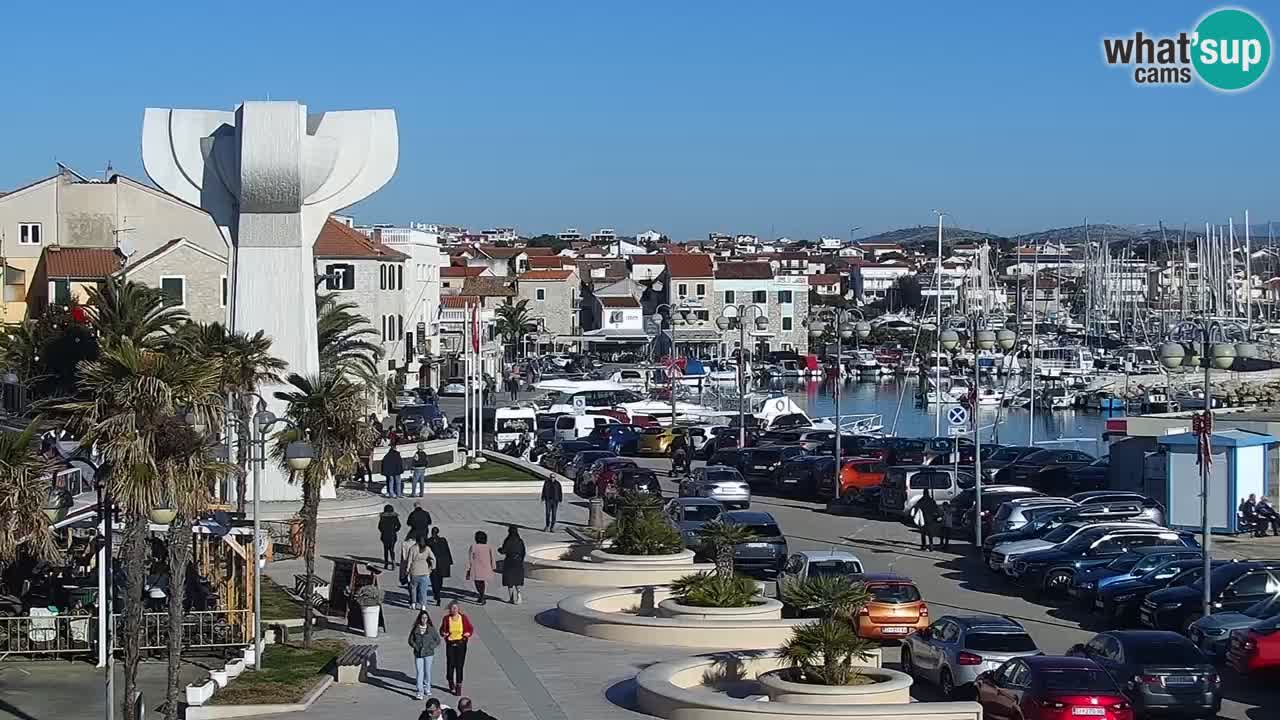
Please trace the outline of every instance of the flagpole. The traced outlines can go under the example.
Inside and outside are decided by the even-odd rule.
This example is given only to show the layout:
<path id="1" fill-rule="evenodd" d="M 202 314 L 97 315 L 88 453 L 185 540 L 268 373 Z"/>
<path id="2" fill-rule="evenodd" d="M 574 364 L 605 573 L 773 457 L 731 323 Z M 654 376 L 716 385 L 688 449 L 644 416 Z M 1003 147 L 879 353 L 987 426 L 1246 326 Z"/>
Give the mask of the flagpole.
<path id="1" fill-rule="evenodd" d="M 1200 456 L 1202 493 L 1201 503 L 1202 557 L 1203 561 L 1202 574 L 1203 593 L 1202 598 L 1202 612 L 1205 617 L 1211 616 L 1212 602 L 1210 577 L 1211 569 L 1211 536 L 1209 520 L 1209 498 L 1211 465 L 1212 459 L 1211 439 L 1213 422 L 1211 384 L 1212 349 L 1210 343 L 1210 334 L 1211 321 L 1206 316 L 1202 321 L 1203 339 L 1202 356 L 1205 364 L 1204 377 L 1204 409 L 1200 428 L 1201 434 Z"/>

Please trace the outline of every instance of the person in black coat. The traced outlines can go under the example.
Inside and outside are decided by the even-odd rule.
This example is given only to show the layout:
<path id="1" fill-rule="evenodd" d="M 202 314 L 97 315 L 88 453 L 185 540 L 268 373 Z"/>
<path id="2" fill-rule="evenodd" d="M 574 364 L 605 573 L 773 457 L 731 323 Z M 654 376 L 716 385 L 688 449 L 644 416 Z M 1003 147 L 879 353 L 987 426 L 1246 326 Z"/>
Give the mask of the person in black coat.
<path id="1" fill-rule="evenodd" d="M 391 569 L 396 559 L 395 549 L 399 532 L 401 528 L 401 523 L 392 505 L 386 504 L 379 518 L 378 527 L 381 541 L 384 549 L 384 569 Z"/>
<path id="2" fill-rule="evenodd" d="M 938 534 L 939 526 L 939 508 L 930 491 L 926 491 L 914 508 L 921 514 L 920 534 L 920 550 L 933 550 L 933 537 Z"/>
<path id="3" fill-rule="evenodd" d="M 526 551 L 525 545 L 515 525 L 509 526 L 508 534 L 503 544 L 499 549 L 499 553 L 504 556 L 502 574 L 504 586 L 509 590 L 509 601 L 513 604 L 521 604 L 523 600 L 522 595 L 522 588 L 524 581 L 524 562 Z"/>
<path id="4" fill-rule="evenodd" d="M 381 470 L 386 479 L 386 489 L 388 497 L 398 498 L 403 497 L 403 479 L 404 465 L 402 456 L 397 449 L 394 440 L 381 462 Z"/>
<path id="5" fill-rule="evenodd" d="M 431 516 L 426 510 L 422 509 L 419 503 L 415 502 L 413 511 L 411 511 L 406 520 L 408 527 L 407 539 L 414 541 L 420 538 L 427 538 L 432 522 Z"/>
<path id="6" fill-rule="evenodd" d="M 544 481 L 541 491 L 541 499 L 544 504 L 545 513 L 544 532 L 554 532 L 558 510 L 558 505 L 562 502 L 563 496 L 562 488 L 558 480 L 553 477 L 548 477 Z"/>
<path id="7" fill-rule="evenodd" d="M 447 539 L 440 535 L 439 527 L 432 527 L 428 544 L 436 560 L 435 564 L 429 577 L 437 607 L 441 605 L 441 592 L 443 587 L 444 579 L 450 577 L 453 560 Z"/>

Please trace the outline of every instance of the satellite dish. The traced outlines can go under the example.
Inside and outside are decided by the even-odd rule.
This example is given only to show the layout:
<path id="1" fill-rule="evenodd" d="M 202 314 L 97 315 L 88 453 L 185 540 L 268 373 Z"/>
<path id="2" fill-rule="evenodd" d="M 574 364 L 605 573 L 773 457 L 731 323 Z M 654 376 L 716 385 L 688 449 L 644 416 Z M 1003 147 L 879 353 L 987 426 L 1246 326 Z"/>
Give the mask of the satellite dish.
<path id="1" fill-rule="evenodd" d="M 117 249 L 124 255 L 126 259 L 132 256 L 137 251 L 131 247 L 131 243 L 126 234 L 118 234 Z"/>

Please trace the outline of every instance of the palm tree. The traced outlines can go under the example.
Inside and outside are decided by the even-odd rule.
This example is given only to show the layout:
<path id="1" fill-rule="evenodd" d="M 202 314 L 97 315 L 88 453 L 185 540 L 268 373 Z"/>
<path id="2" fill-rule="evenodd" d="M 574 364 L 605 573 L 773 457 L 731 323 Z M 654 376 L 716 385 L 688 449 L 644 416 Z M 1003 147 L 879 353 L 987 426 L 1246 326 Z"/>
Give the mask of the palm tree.
<path id="1" fill-rule="evenodd" d="M 21 432 L 0 432 L 0 569 L 15 560 L 20 546 L 40 560 L 57 560 L 61 554 L 55 543 L 51 526 L 44 512 L 50 489 L 49 478 L 52 466 L 35 448 L 39 421 L 34 421 Z"/>
<path id="2" fill-rule="evenodd" d="M 516 360 L 520 339 L 534 326 L 531 313 L 528 307 L 529 299 L 522 299 L 513 304 L 509 297 L 506 304 L 498 306 L 495 310 L 497 332 L 503 337 L 505 343 L 510 343 L 511 358 Z"/>
<path id="3" fill-rule="evenodd" d="M 87 309 L 91 324 L 96 328 L 105 345 L 122 338 L 128 338 L 139 348 L 158 351 L 172 348 L 176 343 L 176 330 L 190 318 L 185 310 L 173 306 L 163 291 L 128 280 L 109 277 L 102 285 L 89 288 Z"/>
<path id="4" fill-rule="evenodd" d="M 737 545 L 749 541 L 756 536 L 756 532 L 748 527 L 740 524 L 724 522 L 720 520 L 714 520 L 704 524 L 698 531 L 699 538 L 713 550 L 717 576 L 726 581 L 733 577 L 735 567 L 735 550 Z"/>
<path id="5" fill-rule="evenodd" d="M 292 427 L 275 435 L 272 456 L 289 475 L 290 481 L 302 484 L 303 502 L 300 514 L 303 526 L 303 555 L 308 579 L 304 597 L 310 598 L 315 591 L 311 579 L 314 575 L 317 515 L 322 485 L 326 480 L 349 472 L 358 460 L 358 449 L 368 440 L 369 426 L 363 420 L 362 391 L 341 374 L 336 372 L 313 377 L 290 374 L 286 381 L 293 389 L 275 392 L 275 397 L 288 404 L 284 415 Z M 285 453 L 288 443 L 305 439 L 314 451 L 313 460 L 304 471 L 291 470 L 285 461 Z M 304 646 L 311 647 L 313 607 L 307 602 L 304 606 Z"/>
<path id="6" fill-rule="evenodd" d="M 794 671 L 810 681 L 825 685 L 848 685 L 860 674 L 853 661 L 870 658 L 875 644 L 859 636 L 852 620 L 869 599 L 865 586 L 846 577 L 814 577 L 782 587 L 784 600 L 788 605 L 819 610 L 823 614 L 820 620 L 797 627 L 780 649 L 780 655 Z"/>
<path id="7" fill-rule="evenodd" d="M 317 336 L 321 374 L 339 372 L 357 376 L 363 371 L 370 375 L 377 375 L 379 362 L 383 355 L 378 332 L 367 318 L 357 313 L 355 304 L 339 300 L 334 294 L 316 294 Z"/>

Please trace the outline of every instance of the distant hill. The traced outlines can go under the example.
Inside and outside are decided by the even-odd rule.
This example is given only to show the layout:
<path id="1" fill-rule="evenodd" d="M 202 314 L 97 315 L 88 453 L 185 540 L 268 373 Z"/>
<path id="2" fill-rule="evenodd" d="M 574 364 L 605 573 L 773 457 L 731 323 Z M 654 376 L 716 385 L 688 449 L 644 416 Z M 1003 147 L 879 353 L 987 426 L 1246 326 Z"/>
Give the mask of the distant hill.
<path id="1" fill-rule="evenodd" d="M 855 242 L 864 243 L 891 243 L 900 244 L 905 247 L 936 246 L 937 240 L 937 225 L 922 225 L 913 227 L 897 229 L 859 238 Z M 998 235 L 970 229 L 943 226 L 943 239 L 945 244 L 987 240 L 997 243 L 1006 239 Z"/>

